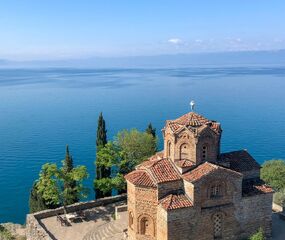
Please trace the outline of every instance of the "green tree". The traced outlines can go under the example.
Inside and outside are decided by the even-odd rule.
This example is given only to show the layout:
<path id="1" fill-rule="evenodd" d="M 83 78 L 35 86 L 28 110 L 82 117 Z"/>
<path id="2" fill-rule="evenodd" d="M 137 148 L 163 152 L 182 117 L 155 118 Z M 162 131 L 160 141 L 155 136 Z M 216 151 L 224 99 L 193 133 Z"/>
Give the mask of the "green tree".
<path id="1" fill-rule="evenodd" d="M 95 180 L 97 182 L 101 179 L 105 178 L 109 178 L 111 174 L 111 166 L 107 166 L 107 164 L 99 164 L 103 162 L 100 160 L 101 156 L 97 154 L 99 153 L 101 149 L 105 149 L 104 148 L 107 143 L 107 133 L 105 121 L 102 112 L 101 112 L 99 116 L 97 130 L 96 149 L 97 149 L 96 156 L 96 160 L 95 164 L 96 168 L 96 179 L 94 180 L 94 186 L 95 194 L 97 199 L 111 195 L 111 191 L 107 191 L 103 192 L 98 188 L 98 184 L 95 184 Z"/>
<path id="2" fill-rule="evenodd" d="M 250 237 L 249 240 L 265 240 L 264 232 L 263 231 L 261 227 L 259 230 L 259 231 Z"/>
<path id="3" fill-rule="evenodd" d="M 38 193 L 38 189 L 37 188 L 36 183 L 34 183 L 32 188 L 30 192 L 29 203 L 30 214 L 31 213 L 32 213 L 40 211 L 47 209 L 50 209 L 55 208 L 59 205 L 50 205 L 46 204 L 46 203 L 41 194 Z"/>
<path id="4" fill-rule="evenodd" d="M 63 162 L 63 166 L 59 169 L 56 164 L 47 163 L 42 166 L 42 169 L 39 175 L 39 179 L 36 181 L 36 185 L 37 195 L 41 196 L 47 206 L 59 206 L 71 204 L 80 199 L 87 197 L 88 189 L 83 186 L 83 182 L 88 176 L 87 170 L 85 166 L 81 166 L 73 167 L 72 170 L 68 171 L 64 161 Z"/>
<path id="5" fill-rule="evenodd" d="M 113 167 L 117 166 L 120 158 L 120 151 L 117 147 L 113 142 L 108 142 L 104 147 L 100 148 L 97 154 L 96 162 L 95 162 L 97 169 L 100 169 L 100 171 L 97 171 L 97 176 L 95 180 L 94 181 L 94 189 L 95 189 L 97 198 L 109 196 L 111 196 L 113 187 L 111 173 L 107 175 L 102 174 L 105 173 L 111 169 Z M 99 194 L 98 196 L 97 194 L 98 192 Z"/>
<path id="6" fill-rule="evenodd" d="M 97 156 L 96 165 L 102 169 L 107 168 L 111 168 L 114 170 L 112 175 L 107 177 L 103 177 L 94 181 L 94 188 L 102 192 L 102 195 L 110 194 L 113 189 L 117 189 L 119 193 L 125 192 L 126 188 L 126 184 L 125 180 L 123 176 L 133 170 L 134 170 L 135 166 L 139 164 L 146 159 L 156 153 L 156 148 L 157 138 L 154 138 L 152 135 L 145 132 L 141 132 L 135 129 L 131 130 L 124 130 L 118 133 L 113 142 L 109 142 L 102 148 L 97 152 Z"/>
<path id="7" fill-rule="evenodd" d="M 156 128 L 153 128 L 152 124 L 150 122 L 149 124 L 145 131 L 147 132 L 145 133 L 151 134 L 155 139 L 156 137 Z"/>
<path id="8" fill-rule="evenodd" d="M 141 132 L 136 129 L 129 130 L 124 130 L 118 133 L 116 137 L 115 143 L 121 151 L 120 173 L 124 175 L 135 169 L 133 168 L 151 156 L 155 154 L 156 151 L 157 139 L 152 137 L 152 135 L 145 132 Z"/>
<path id="9" fill-rule="evenodd" d="M 102 111 L 99 116 L 97 130 L 97 135 L 96 144 L 97 148 L 100 147 L 104 147 L 107 142 L 107 133 L 105 121 L 103 117 Z"/>
<path id="10" fill-rule="evenodd" d="M 67 190 L 69 194 L 68 201 L 65 202 L 65 205 L 69 205 L 78 202 L 78 198 L 76 190 L 76 181 L 70 177 L 74 168 L 73 165 L 73 161 L 72 157 L 69 152 L 69 148 L 67 144 L 66 149 L 66 154 L 65 159 L 61 162 L 63 163 L 62 172 L 62 178 L 64 181 L 64 188 L 66 192 Z"/>
<path id="11" fill-rule="evenodd" d="M 267 161 L 262 165 L 261 172 L 261 177 L 263 180 L 277 191 L 279 191 L 283 189 L 285 189 L 285 161 L 283 160 L 269 160 L 271 161 Z"/>

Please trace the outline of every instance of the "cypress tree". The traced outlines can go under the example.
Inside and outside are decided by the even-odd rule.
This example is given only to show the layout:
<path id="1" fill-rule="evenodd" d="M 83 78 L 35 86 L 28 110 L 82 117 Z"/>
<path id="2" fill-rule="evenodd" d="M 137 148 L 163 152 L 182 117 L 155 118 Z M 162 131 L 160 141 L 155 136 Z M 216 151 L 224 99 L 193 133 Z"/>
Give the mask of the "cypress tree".
<path id="1" fill-rule="evenodd" d="M 64 204 L 67 205 L 72 204 L 78 202 L 79 198 L 78 200 L 77 195 L 74 188 L 76 187 L 76 181 L 75 181 L 69 178 L 71 177 L 66 177 L 64 181 L 64 189 L 69 191 L 70 194 L 68 199 L 66 199 Z M 66 153 L 65 158 L 63 162 L 63 174 L 65 174 L 67 176 L 71 173 L 74 167 L 73 164 L 73 159 L 69 151 L 69 147 L 70 146 L 66 145 Z"/>
<path id="2" fill-rule="evenodd" d="M 107 133 L 105 120 L 104 120 L 102 112 L 101 112 L 98 119 L 97 134 L 96 142 L 97 152 L 107 144 Z M 96 163 L 96 180 L 94 181 L 104 178 L 109 178 L 111 174 L 111 167 L 99 166 Z M 98 189 L 96 188 L 95 187 L 96 199 L 108 196 L 112 195 L 111 194 L 111 192 L 104 193 Z"/>
<path id="3" fill-rule="evenodd" d="M 66 153 L 65 158 L 63 162 L 63 168 L 65 173 L 68 173 L 72 171 L 73 167 L 73 160 L 70 154 L 69 150 L 69 146 L 67 144 L 66 146 Z"/>
<path id="4" fill-rule="evenodd" d="M 151 134 L 155 139 L 156 135 L 156 128 L 153 128 L 152 124 L 150 122 L 149 124 L 145 131 L 146 133 Z"/>
<path id="5" fill-rule="evenodd" d="M 104 147 L 106 145 L 107 141 L 107 133 L 105 121 L 103 117 L 102 111 L 99 116 L 97 130 L 97 135 L 96 144 L 97 148 Z"/>

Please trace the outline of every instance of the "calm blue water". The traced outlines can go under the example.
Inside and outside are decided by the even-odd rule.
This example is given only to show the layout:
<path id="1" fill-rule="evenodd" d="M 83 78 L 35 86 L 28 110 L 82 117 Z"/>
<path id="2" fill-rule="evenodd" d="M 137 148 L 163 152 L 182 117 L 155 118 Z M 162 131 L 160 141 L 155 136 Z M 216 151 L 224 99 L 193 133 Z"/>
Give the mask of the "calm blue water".
<path id="1" fill-rule="evenodd" d="M 222 123 L 223 131 L 222 147 L 223 151 L 246 149 L 261 163 L 265 160 L 275 158 L 285 158 L 285 67 L 242 67 L 196 68 L 192 67 L 176 69 L 109 69 L 105 70 L 87 69 L 60 69 L 26 70 L 0 69 L 0 222 L 12 221 L 21 223 L 25 222 L 25 215 L 28 211 L 28 200 L 29 190 L 37 176 L 42 164 L 49 162 L 60 162 L 65 156 L 65 145 L 69 144 L 76 164 L 82 164 L 87 165 L 90 173 L 90 178 L 88 182 L 90 186 L 94 176 L 95 138 L 98 113 L 102 111 L 107 122 L 108 134 L 110 140 L 116 132 L 124 128 L 138 128 L 143 130 L 150 121 L 158 130 L 162 128 L 166 119 L 172 119 L 190 111 L 189 102 L 193 98 L 197 104 L 197 111 L 209 118 L 218 120 Z"/>

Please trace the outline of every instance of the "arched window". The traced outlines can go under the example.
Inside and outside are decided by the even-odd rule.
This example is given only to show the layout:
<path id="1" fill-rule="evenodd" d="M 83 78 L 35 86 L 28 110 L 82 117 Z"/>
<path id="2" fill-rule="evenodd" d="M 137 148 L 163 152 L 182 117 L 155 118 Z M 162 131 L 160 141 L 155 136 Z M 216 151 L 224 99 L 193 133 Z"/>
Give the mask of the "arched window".
<path id="1" fill-rule="evenodd" d="M 222 217 L 223 217 L 221 213 L 217 213 L 213 215 L 213 224 L 214 238 L 217 239 L 222 237 L 222 219 L 223 221 Z"/>
<path id="2" fill-rule="evenodd" d="M 149 220 L 147 217 L 143 217 L 141 220 L 141 234 L 144 235 L 150 235 L 150 231 Z"/>
<path id="3" fill-rule="evenodd" d="M 132 220 L 134 220 L 133 213 L 131 212 L 129 212 L 129 226 L 132 230 L 133 228 L 134 221 Z"/>
<path id="4" fill-rule="evenodd" d="M 206 161 L 208 157 L 208 147 L 206 144 L 202 146 L 202 155 L 201 153 L 202 157 L 202 161 Z"/>
<path id="5" fill-rule="evenodd" d="M 215 184 L 211 186 L 210 189 L 210 198 L 217 198 L 222 196 L 222 189 L 221 184 Z"/>
<path id="6" fill-rule="evenodd" d="M 171 149 L 172 145 L 170 141 L 167 143 L 168 157 L 171 157 Z"/>
<path id="7" fill-rule="evenodd" d="M 150 216 L 144 215 L 139 218 L 139 232 L 141 235 L 154 236 L 155 236 L 154 224 L 152 218 Z"/>
<path id="8" fill-rule="evenodd" d="M 181 145 L 180 148 L 180 159 L 189 159 L 189 148 L 188 144 L 185 143 Z"/>

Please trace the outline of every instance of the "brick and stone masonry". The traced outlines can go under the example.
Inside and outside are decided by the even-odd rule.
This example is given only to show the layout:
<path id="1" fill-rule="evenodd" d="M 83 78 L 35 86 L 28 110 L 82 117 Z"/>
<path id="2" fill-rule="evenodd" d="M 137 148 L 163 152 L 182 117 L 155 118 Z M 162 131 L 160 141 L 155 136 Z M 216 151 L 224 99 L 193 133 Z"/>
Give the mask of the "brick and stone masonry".
<path id="1" fill-rule="evenodd" d="M 222 131 L 220 123 L 208 119 L 194 112 L 190 112 L 175 120 L 168 120 L 163 130 L 164 142 L 164 150 L 136 167 L 134 171 L 125 176 L 128 189 L 128 213 L 129 217 L 128 234 L 130 240 L 186 240 L 190 239 L 201 240 L 224 239 L 231 240 L 246 239 L 261 227 L 265 232 L 267 239 L 271 239 L 271 227 L 272 223 L 271 214 L 273 190 L 265 185 L 260 178 L 260 166 L 246 150 L 237 151 L 226 153 L 220 153 L 220 142 Z"/>

